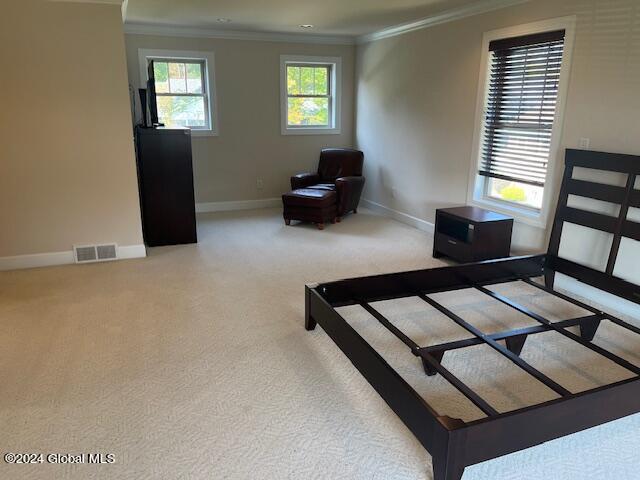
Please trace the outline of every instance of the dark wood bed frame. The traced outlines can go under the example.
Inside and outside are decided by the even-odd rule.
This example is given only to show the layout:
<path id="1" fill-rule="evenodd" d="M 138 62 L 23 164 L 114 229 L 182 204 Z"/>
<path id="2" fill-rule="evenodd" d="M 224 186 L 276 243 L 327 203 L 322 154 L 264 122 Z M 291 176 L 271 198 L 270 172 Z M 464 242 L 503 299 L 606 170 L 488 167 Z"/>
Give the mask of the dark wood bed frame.
<path id="1" fill-rule="evenodd" d="M 567 149 L 564 175 L 547 254 L 351 279 L 306 287 L 306 330 L 313 330 L 318 323 L 419 440 L 432 457 L 434 480 L 460 480 L 466 467 L 640 412 L 640 367 L 592 343 L 601 321 L 610 321 L 634 334 L 640 334 L 640 328 L 553 289 L 555 273 L 560 273 L 626 300 L 640 304 L 640 287 L 613 275 L 621 239 L 625 237 L 640 241 L 640 224 L 627 220 L 628 208 L 640 206 L 640 191 L 634 189 L 636 177 L 640 172 L 640 157 L 636 156 Z M 558 394 L 558 399 L 501 414 L 441 364 L 445 352 L 480 344 L 488 345 Z M 348 324 L 335 308 L 349 305 L 360 305 L 402 342 L 420 359 L 427 375 L 440 374 L 484 413 L 485 418 L 469 422 L 440 415 Z M 519 357 L 527 336 L 553 330 L 634 373 L 630 379 L 573 394 Z M 473 338 L 421 348 L 373 307 L 372 302 L 411 296 L 419 297 L 469 332 Z M 487 335 L 427 295 L 431 293 L 464 289 L 473 288 L 537 321 L 540 325 Z M 565 221 L 612 234 L 613 240 L 605 271 L 599 271 L 559 257 L 560 240 Z M 554 323 L 498 293 L 487 289 L 486 285 L 520 281 L 587 310 L 591 315 Z M 620 187 L 573 179 L 575 166 L 627 174 L 626 187 Z M 567 206 L 569 194 L 620 204 L 620 213 L 617 218 Z M 579 336 L 566 329 L 571 326 L 579 327 Z M 544 285 L 531 279 L 542 276 L 546 279 Z"/>

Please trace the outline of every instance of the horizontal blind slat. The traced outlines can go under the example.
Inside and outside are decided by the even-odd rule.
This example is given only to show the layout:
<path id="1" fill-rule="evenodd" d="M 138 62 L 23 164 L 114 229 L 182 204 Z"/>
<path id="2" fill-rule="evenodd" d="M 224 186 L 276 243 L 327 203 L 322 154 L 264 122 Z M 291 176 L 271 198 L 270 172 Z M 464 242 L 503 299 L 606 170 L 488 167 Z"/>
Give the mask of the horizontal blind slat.
<path id="1" fill-rule="evenodd" d="M 557 100 L 564 49 L 564 30 L 498 40 L 490 43 L 491 59 L 485 116 L 485 125 L 481 151 L 480 174 L 489 177 L 543 186 L 547 172 L 553 123 L 555 119 Z"/>

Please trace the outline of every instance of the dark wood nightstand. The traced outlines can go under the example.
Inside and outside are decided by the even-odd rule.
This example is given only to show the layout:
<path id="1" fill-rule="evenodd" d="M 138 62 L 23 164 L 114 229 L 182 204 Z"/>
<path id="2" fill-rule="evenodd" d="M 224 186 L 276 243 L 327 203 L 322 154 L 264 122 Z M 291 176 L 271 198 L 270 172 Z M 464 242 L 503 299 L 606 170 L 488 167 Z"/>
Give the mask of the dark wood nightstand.
<path id="1" fill-rule="evenodd" d="M 436 258 L 444 255 L 460 262 L 473 262 L 506 257 L 510 255 L 511 238 L 513 225 L 513 218 L 476 207 L 467 206 L 445 209 L 436 209 L 436 216 L 433 255 Z"/>

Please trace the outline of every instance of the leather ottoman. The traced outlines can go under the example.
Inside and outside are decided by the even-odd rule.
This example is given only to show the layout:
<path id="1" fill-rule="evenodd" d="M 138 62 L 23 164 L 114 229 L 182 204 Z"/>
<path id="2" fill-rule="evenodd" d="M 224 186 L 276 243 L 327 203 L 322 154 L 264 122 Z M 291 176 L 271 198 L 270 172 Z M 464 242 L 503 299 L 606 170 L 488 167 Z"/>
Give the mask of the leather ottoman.
<path id="1" fill-rule="evenodd" d="M 323 229 L 326 222 L 335 223 L 337 218 L 337 196 L 335 191 L 309 188 L 300 188 L 282 195 L 283 205 L 283 216 L 286 224 L 289 225 L 291 220 L 295 220 L 311 222 L 315 223 L 319 229 Z"/>

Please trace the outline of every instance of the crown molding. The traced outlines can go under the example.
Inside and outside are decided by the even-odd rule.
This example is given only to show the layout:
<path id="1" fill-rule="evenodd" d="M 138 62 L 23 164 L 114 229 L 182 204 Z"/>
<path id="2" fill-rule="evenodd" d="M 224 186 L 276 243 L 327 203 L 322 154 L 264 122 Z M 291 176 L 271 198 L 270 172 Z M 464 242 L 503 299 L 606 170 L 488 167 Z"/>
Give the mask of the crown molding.
<path id="1" fill-rule="evenodd" d="M 347 36 L 311 35 L 280 33 L 224 30 L 196 27 L 161 25 L 130 22 L 125 22 L 124 30 L 126 34 L 151 35 L 199 38 L 209 38 L 235 40 L 260 41 L 273 42 L 302 43 L 332 45 L 355 45 L 355 38 Z"/>
<path id="2" fill-rule="evenodd" d="M 480 2 L 459 8 L 453 9 L 418 20 L 386 28 L 372 33 L 356 37 L 356 44 L 362 44 L 407 33 L 445 23 L 507 7 L 525 3 L 531 0 L 485 0 Z"/>

